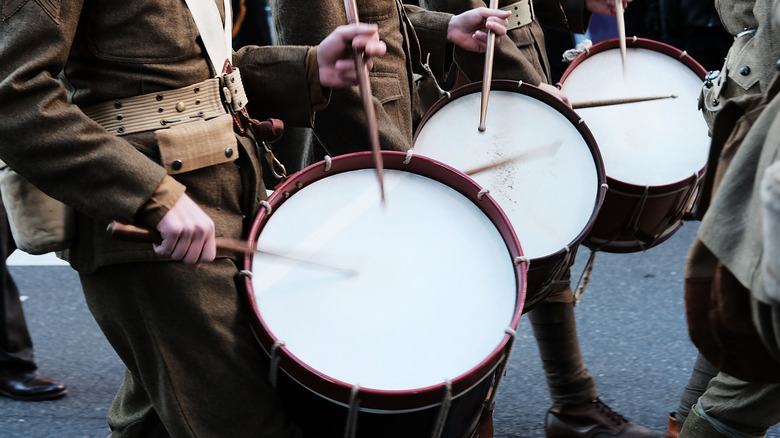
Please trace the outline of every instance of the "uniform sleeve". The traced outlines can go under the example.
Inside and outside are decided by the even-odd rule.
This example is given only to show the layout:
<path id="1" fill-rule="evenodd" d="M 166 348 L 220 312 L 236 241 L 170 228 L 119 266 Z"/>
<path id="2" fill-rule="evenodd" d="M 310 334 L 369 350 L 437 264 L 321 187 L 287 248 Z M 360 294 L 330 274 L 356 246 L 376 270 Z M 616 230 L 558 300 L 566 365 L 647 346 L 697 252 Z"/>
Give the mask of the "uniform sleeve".
<path id="1" fill-rule="evenodd" d="M 26 1 L 14 10 L 4 9 L 0 27 L 0 121 L 0 158 L 20 174 L 49 195 L 66 203 L 85 214 L 105 221 L 114 220 L 131 221 L 140 207 L 151 197 L 165 176 L 165 170 L 141 153 L 126 140 L 112 135 L 85 115 L 77 106 L 69 103 L 64 85 L 57 78 L 65 67 L 81 13 L 82 1 L 51 2 Z"/>
<path id="2" fill-rule="evenodd" d="M 554 1 L 547 0 L 533 2 L 534 12 L 538 20 L 545 26 L 564 31 L 581 34 L 586 32 L 590 19 L 592 14 L 586 9 L 585 0 L 566 0 Z"/>
<path id="3" fill-rule="evenodd" d="M 546 81 L 546 78 L 538 73 L 537 62 L 528 58 L 528 55 L 519 49 L 512 34 L 500 39 L 496 47 L 493 69 L 493 78 L 500 79 L 520 80 L 536 85 Z M 482 80 L 484 68 L 485 54 L 471 52 L 455 47 L 455 61 L 459 70 L 470 82 Z M 459 14 L 471 9 L 488 6 L 483 0 L 425 0 L 422 4 L 433 10 L 444 11 L 454 14 Z M 520 29 L 524 36 L 528 31 L 524 29 Z"/>
<path id="4" fill-rule="evenodd" d="M 323 109 L 327 103 L 329 90 L 320 87 L 315 48 L 310 46 L 245 46 L 234 54 L 234 63 L 239 69 L 249 102 L 247 106 L 251 116 L 259 120 L 263 120 L 274 117 L 283 120 L 287 126 L 311 127 L 317 110 Z"/>
<path id="5" fill-rule="evenodd" d="M 443 79 L 453 61 L 453 45 L 447 41 L 447 31 L 452 14 L 445 12 L 436 12 L 427 10 L 417 6 L 405 5 L 405 12 L 411 23 L 420 45 L 420 60 L 424 63 L 428 63 L 437 79 Z"/>

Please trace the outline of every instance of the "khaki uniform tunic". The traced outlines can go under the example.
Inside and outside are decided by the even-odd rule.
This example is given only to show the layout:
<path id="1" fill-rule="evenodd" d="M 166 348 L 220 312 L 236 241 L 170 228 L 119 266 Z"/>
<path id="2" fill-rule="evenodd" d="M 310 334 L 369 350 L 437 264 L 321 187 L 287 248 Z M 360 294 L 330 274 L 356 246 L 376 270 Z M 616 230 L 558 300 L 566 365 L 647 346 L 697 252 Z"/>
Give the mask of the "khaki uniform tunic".
<path id="1" fill-rule="evenodd" d="M 128 369 L 108 418 L 114 436 L 139 437 L 295 436 L 295 428 L 286 421 L 266 380 L 264 357 L 252 335 L 240 292 L 236 286 L 237 265 L 223 253 L 216 261 L 196 268 L 161 260 L 148 244 L 118 242 L 105 237 L 105 225 L 114 220 L 154 227 L 184 190 L 215 220 L 217 236 L 242 237 L 265 195 L 255 147 L 247 137 L 237 138 L 238 160 L 171 176 L 161 167 L 154 131 L 115 137 L 85 115 L 80 108 L 101 102 L 181 88 L 214 77 L 197 29 L 183 0 L 128 1 L 124 0 L 3 0 L 0 9 L 0 158 L 44 191 L 78 210 L 78 240 L 68 254 L 71 263 L 80 273 L 87 302 L 94 317 Z M 288 124 L 310 126 L 315 108 L 326 102 L 318 83 L 309 79 L 316 76 L 316 57 L 309 47 L 247 47 L 234 55 L 256 118 L 280 117 Z M 221 12 L 224 2 L 215 1 Z"/>
<path id="2" fill-rule="evenodd" d="M 421 63 L 430 57 L 431 68 L 441 78 L 448 67 L 451 49 L 446 40 L 446 31 L 451 15 L 423 10 L 417 7 L 403 5 L 397 0 L 366 1 L 357 0 L 357 8 L 361 22 L 378 24 L 380 36 L 387 45 L 387 55 L 374 60 L 374 67 L 369 74 L 378 126 L 380 145 L 383 149 L 404 151 L 412 147 L 413 123 L 420 118 L 413 73 L 424 73 Z M 270 0 L 279 44 L 313 44 L 338 26 L 348 23 L 343 0 Z M 370 145 L 361 97 L 356 86 L 349 89 L 333 90 L 329 107 L 318 113 L 314 129 L 319 139 L 331 155 L 370 150 Z"/>
<path id="3" fill-rule="evenodd" d="M 584 0 L 562 0 L 559 5 L 557 1 L 542 0 L 532 3 L 536 19 L 531 24 L 508 31 L 507 38 L 502 38 L 497 46 L 493 69 L 493 79 L 521 80 L 535 86 L 550 82 L 550 68 L 541 24 L 575 33 L 585 33 L 591 14 L 585 9 Z M 471 53 L 456 48 L 456 63 L 469 82 L 482 81 L 484 54 Z M 479 0 L 421 0 L 420 5 L 433 10 L 458 14 L 470 9 L 487 6 L 485 1 Z M 513 0 L 499 0 L 497 7 L 501 8 L 517 3 Z"/>

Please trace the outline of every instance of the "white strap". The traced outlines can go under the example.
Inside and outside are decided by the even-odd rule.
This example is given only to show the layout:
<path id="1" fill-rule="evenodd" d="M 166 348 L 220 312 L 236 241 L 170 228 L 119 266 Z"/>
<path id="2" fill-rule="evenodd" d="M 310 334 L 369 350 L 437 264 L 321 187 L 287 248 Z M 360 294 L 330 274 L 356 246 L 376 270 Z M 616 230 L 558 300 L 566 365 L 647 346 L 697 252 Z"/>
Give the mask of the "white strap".
<path id="1" fill-rule="evenodd" d="M 217 75 L 221 75 L 223 66 L 225 60 L 232 62 L 232 17 L 230 0 L 224 0 L 225 18 L 224 26 L 223 24 L 216 3 L 212 0 L 185 0 L 195 22 L 205 46 L 208 55 Z M 224 31 L 224 37 L 221 35 Z"/>

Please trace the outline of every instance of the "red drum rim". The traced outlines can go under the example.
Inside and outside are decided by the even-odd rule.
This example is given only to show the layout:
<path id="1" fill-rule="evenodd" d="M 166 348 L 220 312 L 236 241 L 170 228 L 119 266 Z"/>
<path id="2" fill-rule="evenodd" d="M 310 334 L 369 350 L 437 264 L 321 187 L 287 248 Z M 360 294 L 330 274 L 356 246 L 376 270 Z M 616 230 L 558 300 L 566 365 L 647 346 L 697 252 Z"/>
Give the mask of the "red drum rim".
<path id="1" fill-rule="evenodd" d="M 626 47 L 651 50 L 666 55 L 679 61 L 693 72 L 703 81 L 707 73 L 706 69 L 688 54 L 671 45 L 650 39 L 634 37 L 626 39 Z M 560 83 L 564 83 L 573 70 L 588 58 L 593 55 L 620 47 L 620 40 L 616 38 L 599 42 L 577 56 L 566 69 L 560 79 Z M 646 187 L 648 195 L 662 195 L 682 189 L 696 181 L 703 175 L 707 167 L 705 163 L 699 170 L 690 177 L 673 183 Z M 607 175 L 607 179 L 610 190 L 628 193 L 637 193 L 636 187 L 645 187 L 621 181 Z"/>
<path id="2" fill-rule="evenodd" d="M 491 90 L 517 92 L 539 100 L 561 113 L 575 128 L 583 138 L 591 152 L 596 170 L 599 187 L 594 208 L 588 222 L 576 237 L 570 243 L 570 248 L 575 248 L 583 242 L 596 222 L 598 214 L 604 202 L 607 190 L 607 178 L 602 157 L 595 138 L 585 122 L 575 111 L 549 93 L 542 90 L 535 86 L 519 81 L 499 79 L 491 81 Z M 462 96 L 476 92 L 482 92 L 482 82 L 473 82 L 454 89 L 443 96 L 431 106 L 421 120 L 414 135 L 415 141 L 426 123 L 435 113 L 449 102 Z M 546 263 L 552 260 L 556 260 L 567 253 L 566 247 L 557 252 L 533 259 L 539 263 Z"/>
<path id="3" fill-rule="evenodd" d="M 649 49 L 666 55 L 680 61 L 695 73 L 703 81 L 707 73 L 706 69 L 687 53 L 680 50 L 673 46 L 654 40 L 643 38 L 634 37 L 632 38 L 626 38 L 626 48 L 634 48 Z M 560 78 L 560 82 L 563 83 L 570 73 L 574 69 L 588 57 L 602 52 L 620 47 L 620 40 L 616 38 L 599 42 L 577 56 L 566 69 Z"/>
<path id="4" fill-rule="evenodd" d="M 446 382 L 426 387 L 407 390 L 385 390 L 368 388 L 355 388 L 350 384 L 333 378 L 314 369 L 299 359 L 282 345 L 277 345 L 278 340 L 259 314 L 254 297 L 251 276 L 244 276 L 245 293 L 252 307 L 251 323 L 261 345 L 269 355 L 275 350 L 280 368 L 305 387 L 323 397 L 348 406 L 356 389 L 361 409 L 394 411 L 415 410 L 442 403 L 448 390 Z M 382 151 L 383 165 L 387 169 L 412 171 L 446 185 L 460 193 L 470 200 L 493 222 L 503 239 L 513 260 L 517 288 L 516 306 L 508 329 L 517 330 L 526 294 L 526 279 L 527 263 L 524 259 L 520 243 L 509 221 L 503 211 L 489 194 L 479 194 L 483 189 L 465 174 L 445 164 L 426 157 L 411 155 L 410 159 L 405 152 Z M 298 172 L 277 187 L 267 200 L 271 213 L 266 209 L 261 209 L 250 230 L 249 241 L 256 241 L 271 214 L 299 190 L 327 176 L 359 169 L 374 168 L 374 159 L 371 152 L 357 152 L 340 156 L 314 164 Z M 513 334 L 507 333 L 490 355 L 466 373 L 451 380 L 451 397 L 457 397 L 479 383 L 506 358 L 514 338 Z M 253 255 L 246 255 L 243 263 L 244 269 L 251 272 Z"/>

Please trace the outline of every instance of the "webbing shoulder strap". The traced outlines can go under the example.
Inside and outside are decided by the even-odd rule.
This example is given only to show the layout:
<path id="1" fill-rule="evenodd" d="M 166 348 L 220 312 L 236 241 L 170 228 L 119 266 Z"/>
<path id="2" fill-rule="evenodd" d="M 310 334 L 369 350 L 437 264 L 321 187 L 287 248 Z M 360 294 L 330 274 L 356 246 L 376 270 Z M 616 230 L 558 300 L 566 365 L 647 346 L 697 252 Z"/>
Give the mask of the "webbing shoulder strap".
<path id="1" fill-rule="evenodd" d="M 226 60 L 232 63 L 232 17 L 230 0 L 224 0 L 225 18 L 225 23 L 223 24 L 216 4 L 214 0 L 185 0 L 194 20 L 200 34 L 213 67 L 218 76 L 222 73 L 223 65 Z"/>

